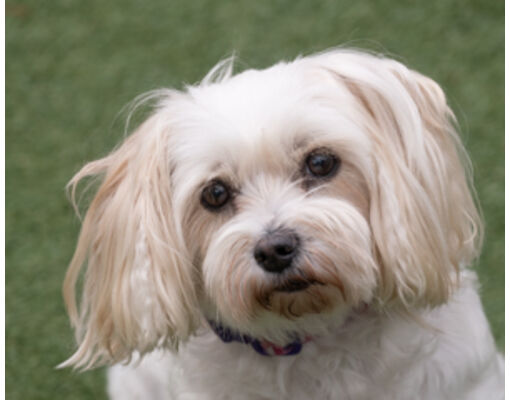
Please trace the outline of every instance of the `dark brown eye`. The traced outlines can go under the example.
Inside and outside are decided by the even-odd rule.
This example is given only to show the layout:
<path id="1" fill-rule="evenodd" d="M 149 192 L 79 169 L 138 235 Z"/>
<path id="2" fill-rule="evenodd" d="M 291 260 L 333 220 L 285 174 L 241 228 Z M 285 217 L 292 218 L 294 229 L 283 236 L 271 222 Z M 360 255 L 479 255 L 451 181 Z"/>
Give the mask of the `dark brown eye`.
<path id="1" fill-rule="evenodd" d="M 201 197 L 201 204 L 206 208 L 213 211 L 219 210 L 221 208 L 230 200 L 231 196 L 230 190 L 227 184 L 219 180 L 213 180 L 202 190 Z"/>
<path id="2" fill-rule="evenodd" d="M 337 171 L 340 163 L 338 158 L 333 154 L 329 152 L 325 149 L 319 149 L 311 152 L 306 159 L 305 164 L 306 172 L 310 175 L 317 177 L 329 177 L 334 175 Z"/>

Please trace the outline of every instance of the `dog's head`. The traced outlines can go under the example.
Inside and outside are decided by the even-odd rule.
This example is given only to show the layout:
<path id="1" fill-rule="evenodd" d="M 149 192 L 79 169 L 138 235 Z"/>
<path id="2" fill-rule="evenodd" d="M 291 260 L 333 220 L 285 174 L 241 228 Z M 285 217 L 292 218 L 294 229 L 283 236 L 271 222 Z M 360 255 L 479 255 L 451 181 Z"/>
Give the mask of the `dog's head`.
<path id="1" fill-rule="evenodd" d="M 215 68 L 200 84 L 181 91 L 161 91 L 154 113 L 111 155 L 86 165 L 70 182 L 72 190 L 84 176 L 103 174 L 103 181 L 85 216 L 79 242 L 63 288 L 69 312 L 76 327 L 79 349 L 67 363 L 83 366 L 126 359 L 134 350 L 144 353 L 158 346 L 174 346 L 192 334 L 205 318 L 218 321 L 242 332 L 279 341 L 291 332 L 311 333 L 334 321 L 341 322 L 352 310 L 367 304 L 408 309 L 445 303 L 455 286 L 457 270 L 478 254 L 482 226 L 470 192 L 468 161 L 452 122 L 453 116 L 438 84 L 395 61 L 349 50 L 335 50 L 258 71 L 251 70 L 232 76 L 229 61 Z M 81 305 L 76 307 L 74 288 L 82 265 L 86 267 Z"/>

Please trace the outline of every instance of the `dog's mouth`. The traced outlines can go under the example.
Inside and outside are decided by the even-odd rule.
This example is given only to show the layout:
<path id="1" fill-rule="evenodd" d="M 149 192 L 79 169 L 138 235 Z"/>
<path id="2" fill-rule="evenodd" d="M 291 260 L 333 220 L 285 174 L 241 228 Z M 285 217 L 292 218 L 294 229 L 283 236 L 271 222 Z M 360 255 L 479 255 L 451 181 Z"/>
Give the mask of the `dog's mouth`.
<path id="1" fill-rule="evenodd" d="M 275 291 L 288 293 L 297 292 L 305 290 L 311 286 L 320 283 L 314 280 L 293 279 L 289 279 L 282 284 L 277 286 L 275 289 Z"/>
<path id="2" fill-rule="evenodd" d="M 314 276 L 298 276 L 295 275 L 286 277 L 279 277 L 279 280 L 267 288 L 265 292 L 261 292 L 257 300 L 261 307 L 268 311 L 279 315 L 290 320 L 294 320 L 306 314 L 317 314 L 326 311 L 331 310 L 339 300 L 338 291 L 334 286 L 330 286 L 327 282 L 316 280 Z"/>

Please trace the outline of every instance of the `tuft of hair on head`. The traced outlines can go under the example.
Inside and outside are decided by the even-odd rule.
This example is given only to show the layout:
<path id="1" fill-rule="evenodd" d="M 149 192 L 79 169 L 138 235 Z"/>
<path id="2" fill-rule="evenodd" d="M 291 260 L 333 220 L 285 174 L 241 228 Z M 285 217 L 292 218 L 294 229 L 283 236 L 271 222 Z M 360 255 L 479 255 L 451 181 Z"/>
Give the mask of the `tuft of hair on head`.
<path id="1" fill-rule="evenodd" d="M 194 270 L 172 211 L 171 176 L 168 149 L 170 130 L 164 113 L 157 110 L 117 149 L 102 159 L 88 163 L 69 181 L 68 188 L 76 209 L 75 194 L 78 184 L 87 177 L 102 176 L 102 182 L 85 215 L 76 249 L 67 272 L 63 288 L 64 299 L 75 332 L 78 348 L 73 356 L 59 366 L 86 369 L 100 365 L 129 360 L 134 351 L 142 355 L 158 346 L 175 347 L 196 329 L 198 318 Z M 158 107 L 167 106 L 172 92 L 165 91 L 145 98 L 161 97 Z M 76 300 L 76 288 L 81 270 L 85 270 L 80 305 Z"/>
<path id="2" fill-rule="evenodd" d="M 222 83 L 229 79 L 233 76 L 233 71 L 236 60 L 236 56 L 234 52 L 232 55 L 217 63 L 206 75 L 201 81 L 199 86 L 206 86 L 217 83 Z"/>
<path id="3" fill-rule="evenodd" d="M 333 76 L 337 83 L 350 91 L 367 116 L 365 123 L 373 144 L 373 174 L 367 178 L 370 190 L 370 223 L 381 270 L 379 299 L 384 302 L 395 301 L 406 307 L 441 304 L 447 301 L 457 284 L 459 269 L 471 263 L 479 254 L 483 239 L 483 224 L 477 205 L 473 184 L 471 164 L 457 132 L 455 118 L 439 85 L 430 79 L 394 60 L 353 50 L 342 49 L 329 51 L 312 57 L 307 61 Z"/>

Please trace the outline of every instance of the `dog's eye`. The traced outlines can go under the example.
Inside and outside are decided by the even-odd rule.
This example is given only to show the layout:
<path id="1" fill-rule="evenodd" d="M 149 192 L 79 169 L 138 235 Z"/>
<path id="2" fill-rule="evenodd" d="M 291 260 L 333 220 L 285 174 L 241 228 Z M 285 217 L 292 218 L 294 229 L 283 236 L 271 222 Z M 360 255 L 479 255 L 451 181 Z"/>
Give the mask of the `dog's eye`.
<path id="1" fill-rule="evenodd" d="M 201 204 L 206 208 L 210 210 L 215 211 L 219 209 L 225 205 L 230 200 L 231 196 L 230 190 L 227 184 L 219 180 L 213 180 L 202 190 L 201 197 Z"/>
<path id="2" fill-rule="evenodd" d="M 337 171 L 340 163 L 339 159 L 332 153 L 325 149 L 318 149 L 311 152 L 307 157 L 305 163 L 306 172 L 310 175 L 317 177 L 330 177 L 334 175 Z"/>

